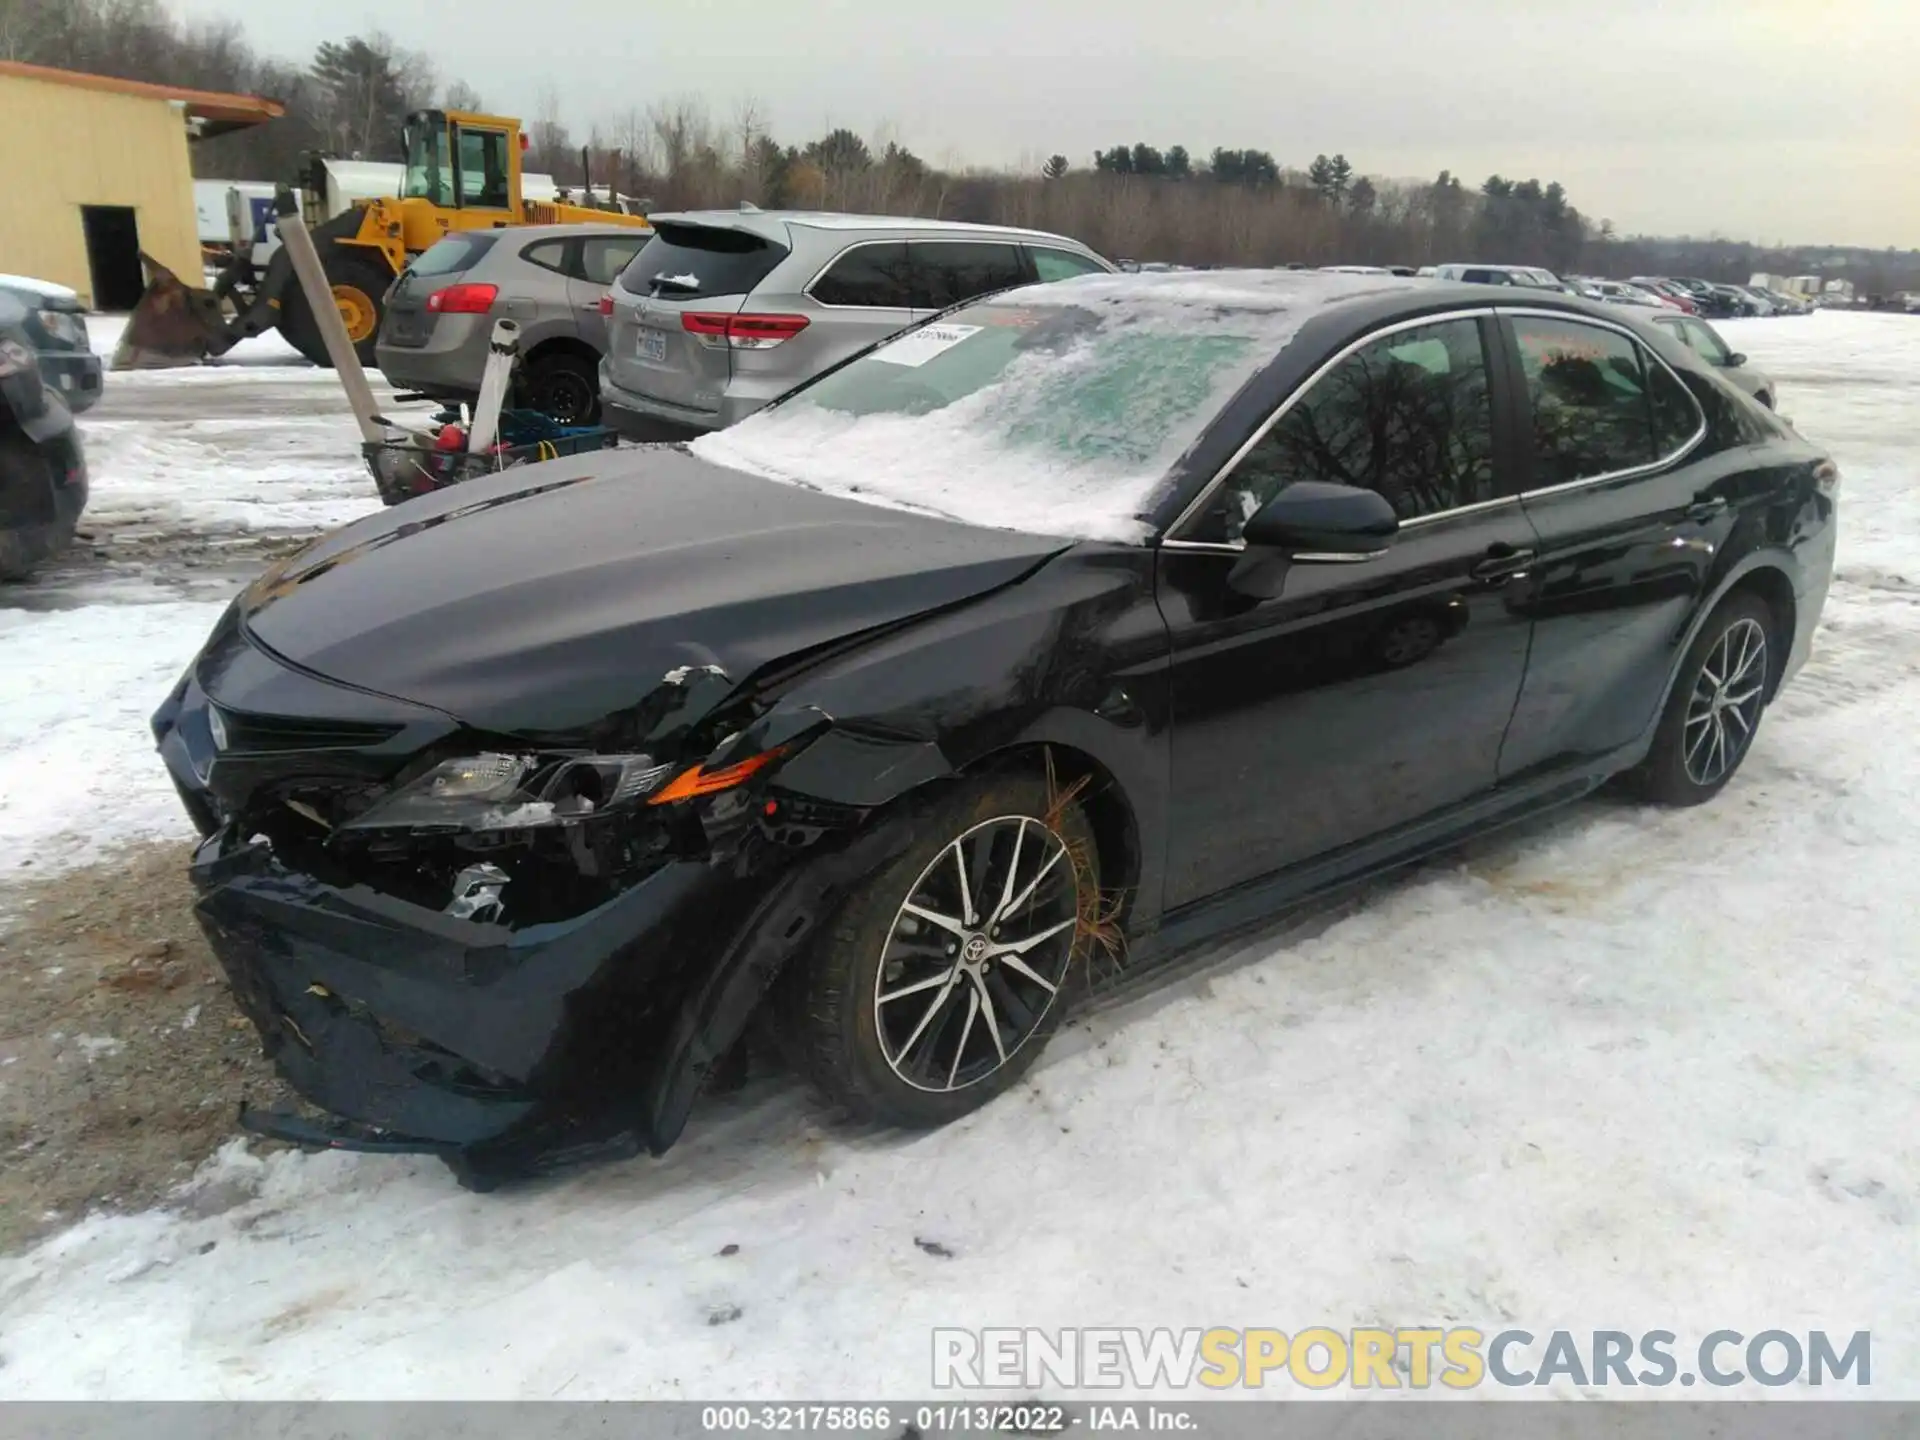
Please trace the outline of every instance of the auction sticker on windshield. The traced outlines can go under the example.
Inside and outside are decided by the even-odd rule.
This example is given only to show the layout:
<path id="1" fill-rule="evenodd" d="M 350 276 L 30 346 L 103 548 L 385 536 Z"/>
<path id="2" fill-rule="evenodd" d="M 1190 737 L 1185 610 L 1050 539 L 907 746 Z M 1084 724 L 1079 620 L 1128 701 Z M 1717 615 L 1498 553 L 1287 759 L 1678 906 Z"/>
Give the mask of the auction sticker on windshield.
<path id="1" fill-rule="evenodd" d="M 911 367 L 919 367 L 978 332 L 982 327 L 975 325 L 951 324 L 937 324 L 926 326 L 875 351 L 872 358 L 887 363 Z"/>

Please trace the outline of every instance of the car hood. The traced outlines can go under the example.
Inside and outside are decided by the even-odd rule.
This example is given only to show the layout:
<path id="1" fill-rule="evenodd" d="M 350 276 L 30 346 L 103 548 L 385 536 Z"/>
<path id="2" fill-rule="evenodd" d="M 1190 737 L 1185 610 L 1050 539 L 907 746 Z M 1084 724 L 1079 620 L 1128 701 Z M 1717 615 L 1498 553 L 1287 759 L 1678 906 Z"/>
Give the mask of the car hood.
<path id="1" fill-rule="evenodd" d="M 671 672 L 715 666 L 737 685 L 769 661 L 960 603 L 1019 580 L 1073 542 L 919 516 L 752 477 L 696 459 L 677 447 L 648 447 L 547 462 L 454 487 L 352 523 L 276 566 L 243 593 L 239 610 L 250 638 L 285 661 L 327 679 L 438 709 L 474 727 L 507 734 L 560 734 L 581 730 L 638 703 Z"/>

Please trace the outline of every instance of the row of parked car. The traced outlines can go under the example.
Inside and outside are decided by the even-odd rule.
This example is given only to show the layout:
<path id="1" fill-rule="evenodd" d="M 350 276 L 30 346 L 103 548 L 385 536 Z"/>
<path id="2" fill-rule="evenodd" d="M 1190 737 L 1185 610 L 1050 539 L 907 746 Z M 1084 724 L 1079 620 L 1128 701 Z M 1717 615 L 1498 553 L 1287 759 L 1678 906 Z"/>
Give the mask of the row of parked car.
<path id="1" fill-rule="evenodd" d="M 378 361 L 392 383 L 433 398 L 459 402 L 476 393 L 494 319 L 508 315 L 521 325 L 522 401 L 569 424 L 606 421 L 634 439 L 679 438 L 729 426 L 806 379 L 953 305 L 1008 286 L 1096 272 L 1179 270 L 1189 267 L 1128 260 L 1111 263 L 1075 239 L 1040 231 L 909 218 L 770 211 L 745 206 L 738 210 L 656 214 L 651 233 L 596 226 L 533 227 L 450 236 L 414 261 L 395 283 L 378 343 Z M 1319 267 L 1329 273 L 1395 275 L 1551 290 L 1638 309 L 1658 320 L 1764 404 L 1773 404 L 1774 388 L 1701 320 L 1721 317 L 1807 313 L 1804 302 L 1785 294 L 1682 277 L 1561 277 L 1536 266 L 1450 262 L 1425 268 L 1342 265 Z"/>
<path id="2" fill-rule="evenodd" d="M 462 400 L 476 392 L 494 319 L 506 316 L 518 321 L 526 401 L 565 422 L 604 419 L 635 439 L 678 437 L 728 426 L 800 382 L 920 320 L 992 290 L 1117 268 L 1078 241 L 1045 232 L 917 219 L 742 209 L 654 215 L 651 233 L 588 225 L 521 228 L 448 237 L 414 261 L 394 284 L 377 346 L 378 363 L 392 384 L 435 398 Z"/>

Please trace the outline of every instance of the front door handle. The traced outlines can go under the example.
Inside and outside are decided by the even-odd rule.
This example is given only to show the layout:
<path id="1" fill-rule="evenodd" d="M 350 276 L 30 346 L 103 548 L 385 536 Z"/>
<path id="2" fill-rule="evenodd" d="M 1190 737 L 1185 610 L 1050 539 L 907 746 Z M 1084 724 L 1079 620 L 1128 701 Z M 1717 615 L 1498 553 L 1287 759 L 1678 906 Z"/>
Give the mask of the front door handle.
<path id="1" fill-rule="evenodd" d="M 1520 576 L 1530 569 L 1536 553 L 1530 549 L 1520 549 L 1502 544 L 1489 551 L 1488 555 L 1473 566 L 1471 572 L 1476 579 L 1489 580 L 1512 578 Z"/>
<path id="2" fill-rule="evenodd" d="M 1728 502 L 1724 496 L 1708 494 L 1697 495 L 1685 512 L 1688 520 L 1697 523 L 1703 523 L 1716 518 L 1727 510 Z"/>

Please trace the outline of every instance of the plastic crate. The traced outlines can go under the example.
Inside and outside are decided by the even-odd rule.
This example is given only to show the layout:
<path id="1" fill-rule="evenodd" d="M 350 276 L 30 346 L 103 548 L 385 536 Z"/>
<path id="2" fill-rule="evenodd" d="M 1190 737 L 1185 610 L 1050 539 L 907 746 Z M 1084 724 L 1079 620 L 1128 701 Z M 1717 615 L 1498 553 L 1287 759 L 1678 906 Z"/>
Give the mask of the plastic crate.
<path id="1" fill-rule="evenodd" d="M 530 464 L 617 446 L 618 434 L 608 427 L 561 427 L 532 412 L 504 412 L 500 432 L 507 443 L 485 453 L 439 451 L 404 442 L 367 442 L 362 445 L 363 455 L 384 502 L 389 506 L 463 481 Z"/>

